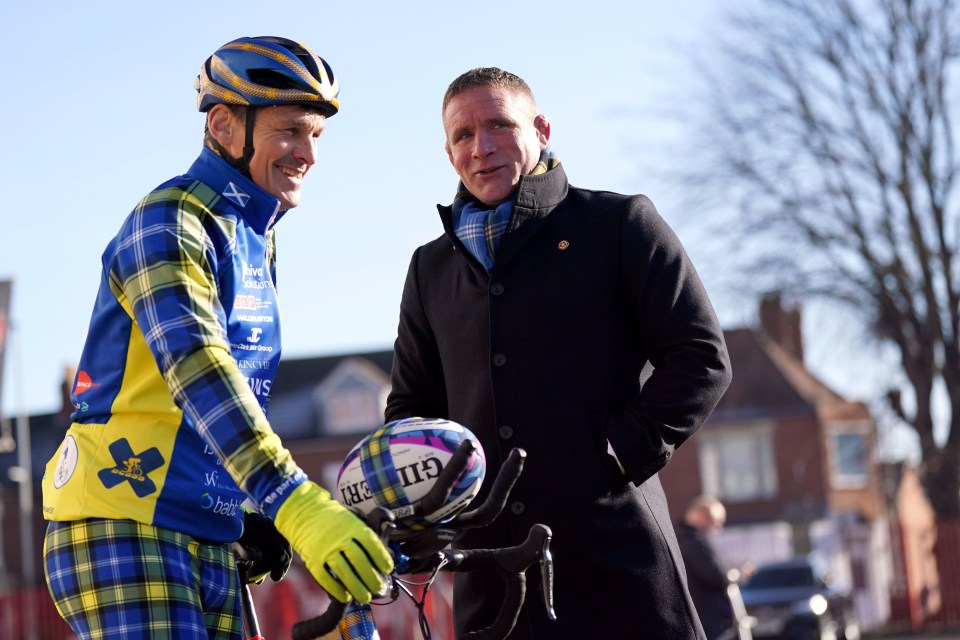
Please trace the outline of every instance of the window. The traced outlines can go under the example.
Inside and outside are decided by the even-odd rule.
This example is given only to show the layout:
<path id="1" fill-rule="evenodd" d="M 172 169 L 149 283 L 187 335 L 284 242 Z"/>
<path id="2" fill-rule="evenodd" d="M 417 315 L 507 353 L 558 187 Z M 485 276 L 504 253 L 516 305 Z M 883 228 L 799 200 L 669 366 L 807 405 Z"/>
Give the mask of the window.
<path id="1" fill-rule="evenodd" d="M 313 399 L 323 425 L 322 429 L 325 434 L 343 434 L 369 431 L 382 424 L 386 397 L 389 390 L 389 379 L 386 373 L 371 362 L 362 358 L 347 358 L 334 369 L 313 392 Z"/>
<path id="2" fill-rule="evenodd" d="M 349 433 L 368 430 L 378 425 L 382 420 L 380 411 L 381 407 L 376 395 L 365 388 L 340 389 L 327 398 L 324 406 L 327 429 L 329 433 Z"/>
<path id="3" fill-rule="evenodd" d="M 861 488 L 867 485 L 868 481 L 869 448 L 868 443 L 869 425 L 865 423 L 836 423 L 829 426 L 830 441 L 831 480 L 834 487 L 840 489 L 850 489 Z"/>
<path id="4" fill-rule="evenodd" d="M 773 426 L 767 422 L 762 424 L 727 427 L 714 433 L 700 432 L 699 459 L 704 492 L 729 502 L 746 501 L 774 497 L 777 492 L 777 477 L 774 463 Z"/>

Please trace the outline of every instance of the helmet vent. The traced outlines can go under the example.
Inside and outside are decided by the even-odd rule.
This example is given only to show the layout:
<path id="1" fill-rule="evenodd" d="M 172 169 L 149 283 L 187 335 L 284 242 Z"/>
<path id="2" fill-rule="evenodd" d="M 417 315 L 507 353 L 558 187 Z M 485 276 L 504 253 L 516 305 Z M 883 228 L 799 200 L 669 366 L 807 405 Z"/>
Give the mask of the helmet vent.
<path id="1" fill-rule="evenodd" d="M 263 86 L 278 89 L 302 89 L 303 85 L 294 81 L 290 78 L 270 69 L 250 69 L 247 74 L 251 82 Z"/>

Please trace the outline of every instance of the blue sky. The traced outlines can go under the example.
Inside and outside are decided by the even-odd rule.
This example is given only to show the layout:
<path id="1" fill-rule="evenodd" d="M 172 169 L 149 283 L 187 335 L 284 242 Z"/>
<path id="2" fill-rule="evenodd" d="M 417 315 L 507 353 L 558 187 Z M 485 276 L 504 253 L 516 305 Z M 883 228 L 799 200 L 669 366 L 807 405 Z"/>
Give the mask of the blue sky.
<path id="1" fill-rule="evenodd" d="M 411 251 L 441 233 L 435 205 L 450 202 L 457 179 L 444 153 L 439 103 L 449 80 L 473 66 L 499 66 L 525 77 L 552 123 L 552 144 L 574 185 L 649 195 L 683 240 L 697 264 L 725 328 L 752 323 L 756 304 L 719 288 L 716 262 L 697 244 L 694 214 L 677 211 L 677 194 L 642 167 L 656 165 L 664 143 L 678 132 L 657 114 L 686 92 L 691 78 L 688 53 L 702 46 L 716 23 L 719 4 L 704 0 L 571 3 L 496 1 L 477 3 L 302 2 L 292 5 L 258 2 L 163 2 L 21 2 L 5 9 L 0 34 L 6 62 L 0 116 L 6 141 L 0 174 L 8 239 L 0 256 L 0 279 L 14 279 L 12 351 L 7 353 L 2 400 L 3 414 L 56 410 L 63 367 L 78 359 L 99 279 L 100 253 L 131 208 L 151 188 L 186 169 L 200 150 L 203 117 L 195 109 L 193 82 L 202 61 L 221 44 L 240 36 L 281 35 L 305 42 L 328 61 L 341 79 L 341 113 L 330 121 L 319 145 L 319 159 L 305 182 L 303 203 L 278 225 L 279 280 L 285 358 L 391 348 L 402 285 Z M 267 8 L 290 7 L 284 16 Z M 809 350 L 816 368 L 818 350 Z"/>

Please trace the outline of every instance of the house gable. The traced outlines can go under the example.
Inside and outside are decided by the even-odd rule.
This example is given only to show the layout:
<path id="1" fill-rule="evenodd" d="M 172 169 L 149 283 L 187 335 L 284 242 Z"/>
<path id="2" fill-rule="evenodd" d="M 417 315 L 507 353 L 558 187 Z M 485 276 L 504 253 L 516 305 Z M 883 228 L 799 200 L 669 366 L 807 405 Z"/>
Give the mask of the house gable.
<path id="1" fill-rule="evenodd" d="M 268 415 L 272 428 L 284 439 L 304 439 L 349 432 L 347 425 L 351 419 L 340 420 L 334 419 L 334 431 L 328 431 L 328 402 L 341 407 L 336 413 L 341 416 L 347 403 L 356 403 L 362 414 L 352 419 L 355 424 L 371 422 L 356 431 L 374 428 L 382 419 L 382 412 L 389 383 L 389 375 L 393 359 L 392 351 L 374 352 L 312 358 L 281 360 L 276 381 L 273 387 Z M 379 415 L 371 421 L 370 409 L 363 403 L 364 392 L 378 404 Z"/>
<path id="2" fill-rule="evenodd" d="M 390 383 L 389 376 L 381 369 L 366 359 L 350 357 L 343 360 L 310 394 L 319 417 L 323 435 L 338 435 L 370 431 L 382 423 Z"/>

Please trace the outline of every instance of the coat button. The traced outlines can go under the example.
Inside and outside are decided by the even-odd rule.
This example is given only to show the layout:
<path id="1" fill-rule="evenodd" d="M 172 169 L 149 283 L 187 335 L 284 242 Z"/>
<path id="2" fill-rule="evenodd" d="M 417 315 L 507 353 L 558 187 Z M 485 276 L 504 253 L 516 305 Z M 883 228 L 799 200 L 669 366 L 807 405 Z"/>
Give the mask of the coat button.
<path id="1" fill-rule="evenodd" d="M 493 283 L 490 288 L 490 292 L 494 295 L 498 296 L 504 293 L 505 288 L 503 284 L 499 283 Z"/>
<path id="2" fill-rule="evenodd" d="M 525 505 L 520 501 L 513 501 L 510 506 L 511 513 L 515 515 L 520 515 L 524 513 L 525 509 Z"/>
<path id="3" fill-rule="evenodd" d="M 498 429 L 498 434 L 501 439 L 508 440 L 512 438 L 514 434 L 513 428 L 509 426 L 503 426 Z"/>
<path id="4" fill-rule="evenodd" d="M 507 359 L 506 354 L 498 353 L 493 356 L 493 364 L 498 367 L 502 366 L 506 364 Z"/>

